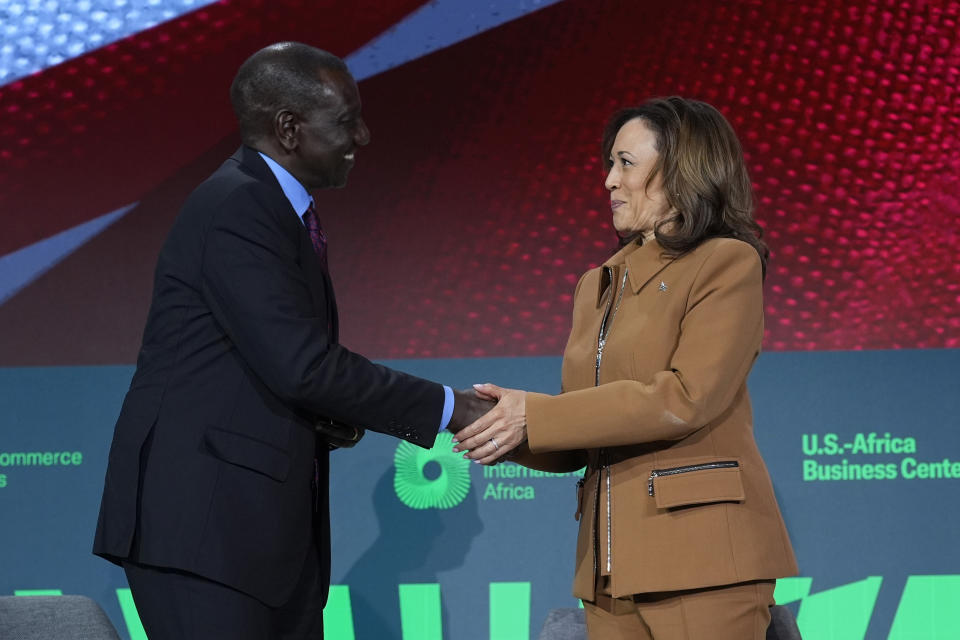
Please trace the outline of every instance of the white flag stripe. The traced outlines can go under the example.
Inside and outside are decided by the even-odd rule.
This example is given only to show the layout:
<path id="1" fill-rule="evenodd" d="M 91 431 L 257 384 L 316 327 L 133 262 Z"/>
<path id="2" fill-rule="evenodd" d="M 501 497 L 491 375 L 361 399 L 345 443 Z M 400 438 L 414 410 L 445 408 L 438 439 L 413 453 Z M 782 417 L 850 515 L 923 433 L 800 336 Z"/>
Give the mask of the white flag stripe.
<path id="1" fill-rule="evenodd" d="M 60 63 L 215 2 L 217 0 L 0 0 L 0 86 Z"/>

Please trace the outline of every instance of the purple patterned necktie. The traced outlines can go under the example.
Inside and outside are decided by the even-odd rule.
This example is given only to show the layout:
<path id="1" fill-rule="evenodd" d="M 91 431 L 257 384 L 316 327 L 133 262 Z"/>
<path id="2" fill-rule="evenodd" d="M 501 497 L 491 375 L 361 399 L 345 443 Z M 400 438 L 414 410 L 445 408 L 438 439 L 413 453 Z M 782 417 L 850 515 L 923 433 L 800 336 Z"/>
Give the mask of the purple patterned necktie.
<path id="1" fill-rule="evenodd" d="M 324 270 L 328 270 L 327 253 L 327 238 L 319 222 L 313 202 L 311 202 L 309 207 L 302 217 L 307 231 L 314 249 L 321 262 Z"/>

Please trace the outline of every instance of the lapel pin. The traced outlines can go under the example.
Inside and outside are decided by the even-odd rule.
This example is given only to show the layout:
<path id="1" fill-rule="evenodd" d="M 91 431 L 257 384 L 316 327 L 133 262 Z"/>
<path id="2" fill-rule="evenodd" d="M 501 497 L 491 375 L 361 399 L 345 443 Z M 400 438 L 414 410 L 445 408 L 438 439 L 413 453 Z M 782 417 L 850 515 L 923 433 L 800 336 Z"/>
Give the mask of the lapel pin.
<path id="1" fill-rule="evenodd" d="M 667 291 L 668 287 L 668 286 L 665 282 L 661 280 L 658 287 L 659 291 L 663 292 Z"/>

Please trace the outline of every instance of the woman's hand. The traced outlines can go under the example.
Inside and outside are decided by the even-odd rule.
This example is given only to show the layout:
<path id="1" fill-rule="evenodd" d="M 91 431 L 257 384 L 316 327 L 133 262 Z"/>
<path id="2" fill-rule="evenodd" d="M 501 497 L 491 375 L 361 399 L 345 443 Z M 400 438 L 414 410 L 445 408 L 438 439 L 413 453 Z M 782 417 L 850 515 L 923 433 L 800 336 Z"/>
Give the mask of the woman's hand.
<path id="1" fill-rule="evenodd" d="M 488 383 L 473 386 L 480 397 L 499 401 L 492 410 L 456 434 L 454 452 L 467 451 L 464 457 L 471 459 L 478 463 L 486 465 L 494 464 L 527 440 L 525 409 L 526 392 L 519 390 L 502 388 Z"/>

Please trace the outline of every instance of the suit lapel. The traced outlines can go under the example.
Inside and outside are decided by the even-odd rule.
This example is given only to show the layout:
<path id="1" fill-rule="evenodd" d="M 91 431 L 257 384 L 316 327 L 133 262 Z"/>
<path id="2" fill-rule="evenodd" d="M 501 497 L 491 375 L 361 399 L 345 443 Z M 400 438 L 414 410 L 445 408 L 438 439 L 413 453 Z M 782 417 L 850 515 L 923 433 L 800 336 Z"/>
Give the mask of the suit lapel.
<path id="1" fill-rule="evenodd" d="M 285 232 L 298 239 L 300 264 L 318 312 L 325 313 L 327 319 L 329 336 L 332 342 L 338 342 L 338 314 L 333 285 L 328 273 L 322 266 L 306 230 L 284 193 L 273 173 L 254 148 L 241 146 L 231 159 L 237 161 L 252 176 L 275 187 L 277 194 L 275 217 Z"/>
<path id="2" fill-rule="evenodd" d="M 333 284 L 328 272 L 324 269 L 315 251 L 306 229 L 302 228 L 299 231 L 301 266 L 304 272 L 313 297 L 318 309 L 324 311 L 328 320 L 330 337 L 332 342 L 338 342 L 338 313 Z"/>
<path id="3" fill-rule="evenodd" d="M 611 275 L 617 277 L 624 264 L 628 270 L 628 276 L 632 292 L 637 293 L 661 271 L 675 259 L 664 255 L 663 249 L 654 239 L 641 245 L 631 243 L 621 249 L 602 264 L 604 268 L 600 274 L 596 300 L 596 305 L 598 309 L 603 303 L 604 295 L 611 283 Z"/>
<path id="4" fill-rule="evenodd" d="M 638 293 L 642 289 L 669 264 L 676 258 L 664 254 L 664 249 L 655 240 L 651 240 L 625 256 L 625 262 L 629 272 L 629 280 L 634 293 Z"/>

